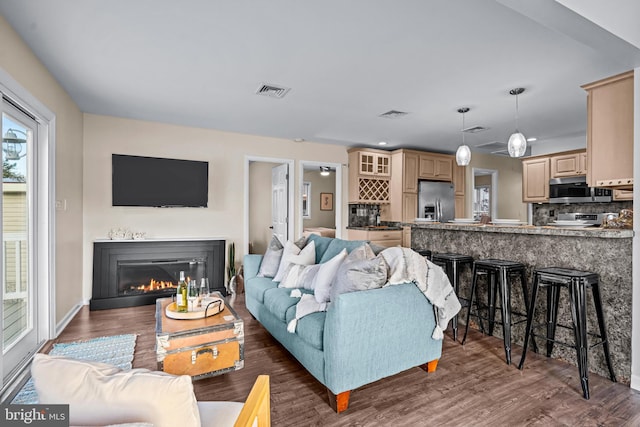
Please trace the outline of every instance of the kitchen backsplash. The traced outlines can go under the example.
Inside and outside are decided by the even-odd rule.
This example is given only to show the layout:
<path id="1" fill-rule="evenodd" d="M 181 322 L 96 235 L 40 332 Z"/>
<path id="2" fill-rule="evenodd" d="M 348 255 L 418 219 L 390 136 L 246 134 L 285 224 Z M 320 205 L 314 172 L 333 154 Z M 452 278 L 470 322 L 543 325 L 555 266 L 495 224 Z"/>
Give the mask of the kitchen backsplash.
<path id="1" fill-rule="evenodd" d="M 349 204 L 349 217 L 348 226 L 353 227 L 360 227 L 367 226 L 376 225 L 376 219 L 379 214 L 380 216 L 380 206 L 372 204 Z"/>
<path id="2" fill-rule="evenodd" d="M 621 202 L 601 203 L 567 204 L 550 204 L 546 203 L 540 204 L 533 204 L 533 225 L 540 226 L 546 225 L 551 221 L 556 220 L 559 213 L 617 213 L 624 209 L 633 209 L 633 201 L 619 201 Z"/>

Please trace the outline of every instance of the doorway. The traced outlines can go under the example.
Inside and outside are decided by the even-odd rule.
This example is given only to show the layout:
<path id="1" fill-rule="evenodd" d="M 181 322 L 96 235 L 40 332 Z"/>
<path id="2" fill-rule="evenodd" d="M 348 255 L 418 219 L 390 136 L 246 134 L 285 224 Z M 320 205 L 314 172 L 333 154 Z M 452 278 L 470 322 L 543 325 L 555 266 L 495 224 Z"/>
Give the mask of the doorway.
<path id="1" fill-rule="evenodd" d="M 290 159 L 245 156 L 245 164 L 244 243 L 244 253 L 264 253 L 274 233 L 274 221 L 279 224 L 278 234 L 283 243 L 294 236 L 294 161 Z M 284 211 L 287 215 L 278 215 L 272 208 L 274 203 L 287 206 L 282 210 L 277 209 L 278 213 Z M 279 182 L 278 186 L 271 184 L 275 178 Z"/>
<path id="2" fill-rule="evenodd" d="M 300 236 L 305 232 L 315 232 L 328 237 L 341 237 L 342 221 L 342 164 L 336 163 L 309 161 L 299 161 L 299 177 L 297 186 L 300 190 L 300 199 L 297 218 L 298 222 L 297 232 Z M 325 203 L 328 199 L 332 203 Z"/>
<path id="3" fill-rule="evenodd" d="M 472 214 L 474 219 L 479 220 L 483 215 L 493 219 L 498 218 L 497 206 L 498 206 L 497 194 L 498 172 L 497 170 L 490 169 L 472 168 L 473 182 L 472 181 L 473 196 L 473 210 Z"/>
<path id="4" fill-rule="evenodd" d="M 3 394 L 17 383 L 25 374 L 25 368 L 32 357 L 53 334 L 55 300 L 52 296 L 54 259 L 53 250 L 53 211 L 49 208 L 54 197 L 53 178 L 54 165 L 53 160 L 53 114 L 8 76 L 0 73 L 0 134 L 2 138 L 2 210 L 0 216 L 2 223 L 2 261 L 0 268 L 2 305 L 0 303 L 0 318 L 2 322 L 2 352 L 0 356 L 0 367 Z"/>

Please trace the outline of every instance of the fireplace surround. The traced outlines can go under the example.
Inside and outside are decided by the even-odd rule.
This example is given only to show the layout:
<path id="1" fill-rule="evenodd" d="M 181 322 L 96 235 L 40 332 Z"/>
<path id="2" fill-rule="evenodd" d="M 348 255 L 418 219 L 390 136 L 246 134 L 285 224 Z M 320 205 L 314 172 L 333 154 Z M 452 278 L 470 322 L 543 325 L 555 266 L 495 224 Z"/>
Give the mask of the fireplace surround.
<path id="1" fill-rule="evenodd" d="M 185 275 L 200 282 L 203 277 L 209 278 L 210 291 L 218 291 L 226 295 L 224 283 L 225 265 L 225 239 L 184 240 L 148 239 L 146 240 L 98 240 L 94 242 L 92 297 L 90 304 L 90 310 L 128 307 L 140 305 L 154 304 L 157 298 L 170 296 L 175 293 L 180 271 L 185 271 Z"/>

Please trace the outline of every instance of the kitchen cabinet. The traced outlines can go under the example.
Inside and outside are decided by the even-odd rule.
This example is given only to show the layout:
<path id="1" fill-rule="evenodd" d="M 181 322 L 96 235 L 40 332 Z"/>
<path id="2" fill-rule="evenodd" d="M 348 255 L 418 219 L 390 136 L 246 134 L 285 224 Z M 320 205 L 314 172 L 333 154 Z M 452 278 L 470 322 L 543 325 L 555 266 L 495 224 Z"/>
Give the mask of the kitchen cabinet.
<path id="1" fill-rule="evenodd" d="M 390 221 L 406 222 L 413 221 L 416 216 L 417 212 L 418 172 L 420 152 L 406 149 L 399 149 L 393 151 L 391 155 L 393 173 L 390 180 L 390 217 L 382 217 L 383 220 Z"/>
<path id="2" fill-rule="evenodd" d="M 633 199 L 633 190 L 626 190 L 614 189 L 613 192 L 613 200 L 616 201 L 632 201 Z"/>
<path id="3" fill-rule="evenodd" d="M 522 177 L 523 177 L 522 188 L 523 202 L 548 202 L 549 198 L 550 161 L 550 157 L 537 157 L 527 159 L 522 161 L 523 170 Z"/>
<path id="4" fill-rule="evenodd" d="M 633 168 L 634 86 L 634 71 L 630 71 L 582 86 L 587 92 L 587 183 L 593 187 L 605 187 L 623 189 L 631 189 L 633 185 Z"/>
<path id="5" fill-rule="evenodd" d="M 581 150 L 574 152 L 569 152 L 564 154 L 551 156 L 550 158 L 551 178 L 557 178 L 579 176 L 587 175 L 587 155 L 585 150 Z"/>
<path id="6" fill-rule="evenodd" d="M 349 240 L 366 240 L 373 244 L 385 247 L 393 247 L 402 245 L 402 236 L 403 230 L 381 230 L 371 229 L 367 230 L 349 229 L 348 232 Z"/>
<path id="7" fill-rule="evenodd" d="M 391 174 L 391 157 L 389 153 L 383 153 L 366 150 L 358 150 L 358 162 L 359 174 L 364 175 L 371 175 L 389 177 Z"/>
<path id="8" fill-rule="evenodd" d="M 453 168 L 453 178 L 455 201 L 455 218 L 465 218 L 465 210 L 466 206 L 465 202 L 466 180 L 466 166 L 460 166 L 454 163 Z"/>
<path id="9" fill-rule="evenodd" d="M 382 150 L 364 149 L 356 149 L 348 149 L 349 163 L 349 203 L 359 203 L 388 204 L 390 200 L 390 190 L 391 158 L 390 153 Z"/>
<path id="10" fill-rule="evenodd" d="M 443 155 L 427 153 L 425 154 L 420 154 L 419 159 L 419 178 L 424 179 L 431 180 L 452 181 L 453 171 L 453 156 L 449 155 Z"/>
<path id="11" fill-rule="evenodd" d="M 411 227 L 409 226 L 404 226 L 402 232 L 402 247 L 411 248 Z"/>

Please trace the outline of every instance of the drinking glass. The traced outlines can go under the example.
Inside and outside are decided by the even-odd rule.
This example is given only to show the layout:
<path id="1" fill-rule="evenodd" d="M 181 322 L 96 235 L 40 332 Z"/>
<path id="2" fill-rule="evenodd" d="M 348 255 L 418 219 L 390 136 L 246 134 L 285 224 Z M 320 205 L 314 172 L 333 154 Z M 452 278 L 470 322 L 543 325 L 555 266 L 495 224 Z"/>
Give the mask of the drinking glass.
<path id="1" fill-rule="evenodd" d="M 188 311 L 194 311 L 196 308 L 196 301 L 198 298 L 199 290 L 196 285 L 196 281 L 192 279 L 193 280 L 189 280 L 188 284 L 187 293 L 188 307 Z"/>
<path id="2" fill-rule="evenodd" d="M 210 295 L 209 283 L 209 279 L 207 278 L 203 278 L 201 279 L 200 290 L 200 296 L 203 298 L 208 298 Z"/>

